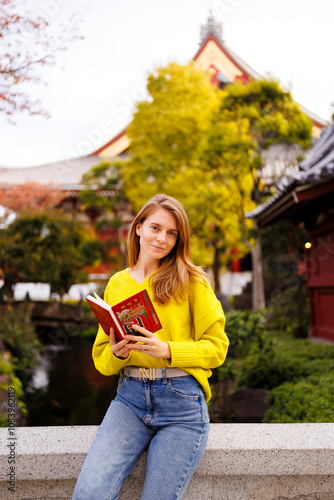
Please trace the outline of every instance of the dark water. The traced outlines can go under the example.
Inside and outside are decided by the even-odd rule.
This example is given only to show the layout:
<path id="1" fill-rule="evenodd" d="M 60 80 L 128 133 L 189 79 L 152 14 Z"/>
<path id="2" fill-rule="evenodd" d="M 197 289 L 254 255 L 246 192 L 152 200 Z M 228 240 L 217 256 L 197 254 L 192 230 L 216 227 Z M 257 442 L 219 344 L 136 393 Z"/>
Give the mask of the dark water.
<path id="1" fill-rule="evenodd" d="M 58 345 L 45 346 L 41 363 L 36 369 L 32 382 L 27 395 L 28 419 L 27 426 L 68 425 L 99 425 L 111 401 L 116 396 L 117 376 L 107 377 L 100 374 L 95 368 L 91 357 L 92 344 L 85 341 L 73 341 L 69 344 L 64 346 Z"/>

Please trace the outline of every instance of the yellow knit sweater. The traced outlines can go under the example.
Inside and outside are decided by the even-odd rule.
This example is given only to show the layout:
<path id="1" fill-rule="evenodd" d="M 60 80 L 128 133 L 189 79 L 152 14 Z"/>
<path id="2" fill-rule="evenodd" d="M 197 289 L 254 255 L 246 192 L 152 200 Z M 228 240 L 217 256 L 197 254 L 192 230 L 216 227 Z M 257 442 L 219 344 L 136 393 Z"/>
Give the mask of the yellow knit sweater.
<path id="1" fill-rule="evenodd" d="M 194 377 L 202 385 L 207 401 L 212 397 L 208 380 L 211 374 L 211 369 L 220 366 L 224 361 L 227 353 L 229 342 L 224 330 L 225 318 L 221 305 L 209 284 L 205 285 L 199 282 L 192 282 L 189 287 L 191 294 L 185 300 L 177 302 L 173 299 L 162 305 L 153 303 L 163 328 L 154 334 L 161 340 L 169 343 L 171 354 L 171 359 L 153 358 L 143 352 L 133 352 L 125 359 L 119 359 L 110 352 L 109 339 L 100 325 L 93 348 L 93 358 L 96 369 L 105 375 L 111 375 L 118 374 L 126 365 L 150 368 L 164 368 L 175 367 L 183 369 Z M 112 305 L 117 303 L 146 288 L 152 300 L 152 291 L 149 285 L 149 275 L 141 285 L 135 281 L 130 274 L 129 269 L 125 269 L 111 277 L 105 291 L 104 300 Z"/>

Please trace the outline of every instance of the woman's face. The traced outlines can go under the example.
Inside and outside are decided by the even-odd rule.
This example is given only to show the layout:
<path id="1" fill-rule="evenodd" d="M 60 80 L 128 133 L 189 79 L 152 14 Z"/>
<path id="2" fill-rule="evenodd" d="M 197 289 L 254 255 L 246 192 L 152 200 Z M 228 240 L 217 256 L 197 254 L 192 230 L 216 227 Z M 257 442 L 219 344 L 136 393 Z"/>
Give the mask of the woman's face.
<path id="1" fill-rule="evenodd" d="M 177 222 L 175 217 L 172 213 L 165 209 L 159 208 L 148 216 L 143 223 L 137 223 L 136 232 L 140 237 L 140 254 L 143 258 L 143 254 L 150 259 L 159 260 L 168 255 L 175 245 L 177 241 L 178 235 Z"/>

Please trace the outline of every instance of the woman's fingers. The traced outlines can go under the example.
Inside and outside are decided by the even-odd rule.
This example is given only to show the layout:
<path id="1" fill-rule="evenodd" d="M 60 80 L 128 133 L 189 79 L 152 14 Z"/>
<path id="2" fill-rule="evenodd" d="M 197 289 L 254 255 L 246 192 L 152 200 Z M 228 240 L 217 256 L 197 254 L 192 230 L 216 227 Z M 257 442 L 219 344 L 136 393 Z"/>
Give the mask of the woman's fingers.
<path id="1" fill-rule="evenodd" d="M 116 345 L 116 341 L 114 331 L 114 330 L 111 326 L 110 331 L 110 337 L 109 342 L 111 346 L 114 345 Z"/>
<path id="2" fill-rule="evenodd" d="M 135 344 L 129 345 L 129 350 L 135 351 L 139 353 L 145 353 L 154 358 L 161 357 L 169 359 L 171 355 L 170 350 L 169 344 L 160 340 L 155 334 L 136 324 L 132 326 L 135 330 L 144 335 L 140 337 L 133 335 L 126 335 L 126 339 L 132 342 L 136 342 Z"/>
<path id="3" fill-rule="evenodd" d="M 116 342 L 116 340 L 113 328 L 111 328 L 110 331 L 110 337 L 109 342 L 111 351 L 115 356 L 124 358 L 128 357 L 130 351 L 128 346 L 129 340 L 125 339 L 119 342 Z"/>
<path id="4" fill-rule="evenodd" d="M 132 328 L 142 334 L 146 337 L 149 337 L 147 338 L 154 336 L 154 334 L 143 327 L 142 327 L 135 323 L 136 324 L 131 325 L 131 329 Z M 137 337 L 133 337 L 137 340 L 138 342 L 138 338 Z M 126 337 L 128 337 L 127 335 Z"/>
<path id="5" fill-rule="evenodd" d="M 124 359 L 128 357 L 131 351 L 140 352 L 147 354 L 152 357 L 157 358 L 157 357 L 170 358 L 170 351 L 169 344 L 158 339 L 153 333 L 138 325 L 134 324 L 132 328 L 144 336 L 126 335 L 124 339 L 119 342 L 116 342 L 114 331 L 111 327 L 110 332 L 110 340 L 109 340 L 111 352 L 116 356 Z"/>
<path id="6" fill-rule="evenodd" d="M 142 327 L 137 324 L 131 325 L 131 327 L 132 328 L 139 334 L 129 335 L 130 334 L 125 335 L 125 339 L 126 339 L 132 344 L 138 344 L 138 342 L 144 343 L 148 345 L 152 345 L 159 339 L 154 335 L 155 334 Z"/>

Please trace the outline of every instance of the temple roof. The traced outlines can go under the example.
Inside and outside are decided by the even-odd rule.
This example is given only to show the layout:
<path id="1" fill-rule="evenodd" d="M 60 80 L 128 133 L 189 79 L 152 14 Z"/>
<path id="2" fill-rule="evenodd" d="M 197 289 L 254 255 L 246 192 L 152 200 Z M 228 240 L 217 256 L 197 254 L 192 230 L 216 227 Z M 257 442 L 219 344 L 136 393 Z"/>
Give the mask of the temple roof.
<path id="1" fill-rule="evenodd" d="M 213 17 L 209 17 L 207 25 L 201 25 L 201 41 L 200 46 L 198 50 L 193 59 L 196 61 L 201 53 L 202 53 L 208 44 L 208 42 L 213 41 L 218 47 L 237 68 L 252 78 L 257 79 L 261 79 L 264 77 L 257 72 L 250 66 L 231 49 L 227 46 L 222 38 L 222 27 L 221 23 L 212 22 Z"/>
<path id="2" fill-rule="evenodd" d="M 222 43 L 223 43 L 223 32 L 222 23 L 217 23 L 214 18 L 214 17 L 211 10 L 210 13 L 208 20 L 206 25 L 201 25 L 200 39 L 201 37 L 200 45 L 202 45 L 206 40 L 209 35 L 213 35 L 216 39 Z"/>
<path id="3" fill-rule="evenodd" d="M 201 25 L 201 39 L 200 46 L 193 59 L 203 71 L 207 71 L 214 67 L 217 71 L 217 79 L 223 83 L 233 83 L 236 79 L 246 83 L 251 79 L 257 80 L 265 78 L 255 70 L 240 57 L 230 48 L 228 47 L 223 39 L 222 28 L 222 24 L 216 22 L 211 12 L 206 25 Z M 301 109 L 313 122 L 318 129 L 316 136 L 319 137 L 319 129 L 328 125 L 328 122 L 303 106 L 298 103 Z"/>
<path id="4" fill-rule="evenodd" d="M 246 217 L 254 219 L 258 221 L 263 218 L 272 214 L 290 198 L 294 198 L 294 203 L 298 203 L 302 191 L 329 181 L 334 179 L 334 124 L 322 130 L 320 138 L 314 146 L 305 160 L 300 163 L 297 171 L 290 175 L 285 177 L 277 184 L 277 192 L 268 200 L 264 204 L 260 205 L 250 212 L 246 213 Z"/>
<path id="5" fill-rule="evenodd" d="M 263 76 L 260 74 L 250 66 L 241 58 L 231 49 L 224 43 L 223 42 L 223 47 L 227 53 L 244 71 L 250 76 L 255 79 L 263 79 Z"/>
<path id="6" fill-rule="evenodd" d="M 19 185 L 29 181 L 36 182 L 40 184 L 51 184 L 58 185 L 65 190 L 79 190 L 83 188 L 80 182 L 83 175 L 92 168 L 100 164 L 103 159 L 98 156 L 89 155 L 81 157 L 32 167 L 10 168 L 0 167 L 0 185 Z"/>
<path id="7" fill-rule="evenodd" d="M 8 168 L 0 167 L 0 185 L 13 184 L 21 184 L 29 180 L 45 184 L 52 182 L 61 185 L 64 190 L 77 189 L 82 189 L 80 182 L 83 174 L 104 160 L 110 160 L 118 157 L 126 151 L 130 144 L 130 140 L 127 134 L 127 126 L 114 137 L 89 155 L 69 160 L 31 167 L 15 168 Z M 211 12 L 207 23 L 201 26 L 201 38 L 200 47 L 193 59 L 196 65 L 205 72 L 213 72 L 217 81 L 223 84 L 233 83 L 236 79 L 246 83 L 251 79 L 263 79 L 262 75 L 258 73 L 226 45 L 223 39 L 223 32 L 222 23 L 217 23 Z M 317 137 L 321 128 L 327 125 L 327 122 L 302 106 L 300 106 L 302 110 L 314 123 Z"/>

